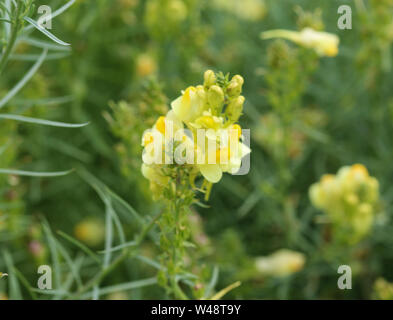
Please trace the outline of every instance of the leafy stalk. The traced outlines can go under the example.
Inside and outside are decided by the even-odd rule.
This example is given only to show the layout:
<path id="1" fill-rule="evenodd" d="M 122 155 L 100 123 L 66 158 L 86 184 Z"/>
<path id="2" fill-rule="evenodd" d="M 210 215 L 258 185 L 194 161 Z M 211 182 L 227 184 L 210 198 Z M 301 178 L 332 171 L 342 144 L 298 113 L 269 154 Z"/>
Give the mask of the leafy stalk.
<path id="1" fill-rule="evenodd" d="M 10 37 L 4 52 L 1 57 L 0 62 L 0 76 L 8 61 L 8 59 L 10 55 L 13 50 L 17 37 L 19 31 L 21 27 L 21 21 L 20 16 L 22 12 L 22 5 L 20 0 L 16 0 L 16 11 L 15 16 L 12 20 L 11 32 Z"/>

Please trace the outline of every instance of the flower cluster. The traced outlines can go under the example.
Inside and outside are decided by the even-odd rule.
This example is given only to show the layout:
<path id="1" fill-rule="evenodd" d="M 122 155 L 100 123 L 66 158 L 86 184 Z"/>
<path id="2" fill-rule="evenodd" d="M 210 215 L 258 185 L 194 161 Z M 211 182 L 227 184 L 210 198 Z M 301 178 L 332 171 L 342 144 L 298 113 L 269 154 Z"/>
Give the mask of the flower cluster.
<path id="1" fill-rule="evenodd" d="M 261 35 L 262 39 L 281 38 L 289 40 L 301 46 L 315 50 L 318 55 L 322 56 L 335 57 L 338 53 L 339 39 L 337 35 L 325 32 L 317 31 L 308 27 L 303 29 L 299 32 L 295 31 L 283 30 L 272 30 L 264 32 Z"/>
<path id="2" fill-rule="evenodd" d="M 144 147 L 142 173 L 150 182 L 153 191 L 162 191 L 168 183 L 172 168 L 180 165 L 189 170 L 192 184 L 199 173 L 204 177 L 208 185 L 219 182 L 224 172 L 234 174 L 238 172 L 241 167 L 243 157 L 250 153 L 250 148 L 243 143 L 244 136 L 242 129 L 237 122 L 242 113 L 245 98 L 241 95 L 244 79 L 236 74 L 230 81 L 228 76 L 208 70 L 204 75 L 204 85 L 191 86 L 184 90 L 181 95 L 171 103 L 171 110 L 164 116 L 159 117 L 151 129 L 147 130 L 142 137 L 142 146 Z"/>
<path id="3" fill-rule="evenodd" d="M 375 178 L 370 176 L 366 168 L 360 164 L 356 164 L 350 167 L 344 167 L 340 169 L 336 175 L 327 174 L 323 176 L 319 182 L 311 186 L 310 191 L 310 197 L 311 201 L 315 207 L 324 211 L 327 213 L 338 236 L 347 242 L 351 243 L 355 243 L 365 236 L 369 231 L 372 226 L 379 203 L 379 183 Z"/>

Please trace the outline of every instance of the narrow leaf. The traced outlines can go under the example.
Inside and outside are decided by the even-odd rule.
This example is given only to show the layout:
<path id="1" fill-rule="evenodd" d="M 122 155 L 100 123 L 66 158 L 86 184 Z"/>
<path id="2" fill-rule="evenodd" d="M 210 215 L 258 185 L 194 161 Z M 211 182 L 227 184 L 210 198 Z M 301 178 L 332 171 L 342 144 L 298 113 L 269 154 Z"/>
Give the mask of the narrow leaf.
<path id="1" fill-rule="evenodd" d="M 61 45 L 67 46 L 71 45 L 59 39 L 51 33 L 46 29 L 41 26 L 35 21 L 32 19 L 28 17 L 24 17 L 25 22 L 26 21 L 32 25 L 38 30 L 55 42 Z"/>
<path id="2" fill-rule="evenodd" d="M 45 49 L 38 60 L 36 62 L 32 67 L 25 75 L 9 92 L 4 98 L 0 100 L 0 109 L 23 88 L 25 84 L 29 81 L 39 68 L 45 59 L 47 54 L 47 50 Z"/>
<path id="3" fill-rule="evenodd" d="M 58 127 L 71 128 L 78 128 L 86 126 L 90 123 L 89 122 L 85 123 L 75 124 L 53 121 L 42 119 L 32 118 L 19 115 L 11 114 L 0 114 L 0 119 L 5 119 L 18 121 L 36 124 L 50 126 Z"/>
<path id="4" fill-rule="evenodd" d="M 73 170 L 64 171 L 54 172 L 35 172 L 18 170 L 8 169 L 0 169 L 0 174 L 7 174 L 23 176 L 38 177 L 52 177 L 63 176 L 68 174 L 72 172 Z"/>
<path id="5" fill-rule="evenodd" d="M 92 258 L 99 264 L 101 264 L 101 262 L 100 260 L 95 253 L 82 243 L 71 236 L 61 231 L 57 231 L 58 234 L 63 237 L 63 238 L 79 248 Z"/>

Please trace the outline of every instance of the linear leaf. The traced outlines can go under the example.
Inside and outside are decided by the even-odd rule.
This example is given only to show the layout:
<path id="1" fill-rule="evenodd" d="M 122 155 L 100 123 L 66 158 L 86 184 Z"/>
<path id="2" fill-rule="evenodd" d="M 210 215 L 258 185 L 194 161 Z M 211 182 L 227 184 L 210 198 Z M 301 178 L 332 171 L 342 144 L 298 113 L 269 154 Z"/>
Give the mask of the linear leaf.
<path id="1" fill-rule="evenodd" d="M 153 278 L 149 278 L 120 284 L 102 288 L 100 289 L 100 293 L 101 295 L 106 294 L 113 293 L 111 292 L 125 291 L 137 288 L 153 285 L 157 283 L 157 280 L 154 276 Z M 82 294 L 82 299 L 88 299 L 92 297 L 94 293 L 90 292 L 89 292 L 83 295 Z"/>
<path id="2" fill-rule="evenodd" d="M 50 126 L 58 127 L 71 128 L 78 128 L 86 126 L 90 123 L 89 122 L 85 123 L 75 124 L 53 121 L 28 117 L 12 114 L 0 114 L 0 119 L 5 119 L 18 121 L 36 124 Z"/>
<path id="3" fill-rule="evenodd" d="M 136 246 L 137 244 L 137 242 L 135 241 L 131 241 L 111 248 L 110 251 L 111 252 L 117 251 L 128 247 Z M 106 250 L 101 250 L 103 251 L 99 251 L 99 253 L 106 253 Z"/>
<path id="4" fill-rule="evenodd" d="M 32 67 L 25 75 L 9 92 L 4 98 L 0 100 L 0 109 L 13 97 L 17 94 L 32 77 L 36 72 L 39 68 L 45 59 L 47 54 L 47 50 L 45 49 L 42 53 L 40 57 Z"/>
<path id="5" fill-rule="evenodd" d="M 31 37 L 27 38 L 28 37 L 21 37 L 19 38 L 18 38 L 17 42 L 20 42 L 25 43 L 38 48 L 51 50 L 58 51 L 66 51 L 68 52 L 72 50 L 69 46 L 63 46 L 55 44 L 54 43 Z"/>
<path id="6" fill-rule="evenodd" d="M 71 236 L 61 231 L 58 231 L 56 232 L 66 240 L 73 244 L 79 248 L 92 258 L 99 264 L 101 263 L 100 259 L 98 257 L 95 253 L 82 243 Z"/>
<path id="7" fill-rule="evenodd" d="M 5 250 L 3 253 L 4 259 L 8 270 L 9 278 L 9 295 L 10 299 L 15 300 L 20 300 L 22 299 L 22 295 L 20 286 L 17 277 L 15 273 L 13 259 L 11 255 L 8 251 L 9 250 Z"/>
<path id="8" fill-rule="evenodd" d="M 73 170 L 64 171 L 52 172 L 36 172 L 19 170 L 9 169 L 0 169 L 0 174 L 7 174 L 23 176 L 38 177 L 52 177 L 63 176 L 68 174 L 72 172 Z"/>
<path id="9" fill-rule="evenodd" d="M 75 3 L 76 0 L 71 0 L 55 11 L 51 14 L 51 19 L 53 19 L 58 16 L 62 14 L 65 11 L 71 6 Z M 29 26 L 25 28 L 25 30 L 29 30 L 35 27 L 32 25 Z"/>
<path id="10" fill-rule="evenodd" d="M 68 46 L 70 46 L 70 44 L 63 41 L 59 39 L 51 33 L 46 29 L 41 26 L 35 21 L 29 17 L 24 17 L 24 20 L 31 24 L 32 25 L 38 30 L 55 42 L 61 45 Z"/>
<path id="11" fill-rule="evenodd" d="M 36 61 L 39 56 L 40 55 L 34 54 L 14 54 L 10 55 L 10 60 L 19 61 Z M 57 52 L 59 53 L 48 54 L 45 60 L 47 61 L 49 60 L 53 60 L 65 58 L 65 57 L 70 56 L 70 52 Z"/>

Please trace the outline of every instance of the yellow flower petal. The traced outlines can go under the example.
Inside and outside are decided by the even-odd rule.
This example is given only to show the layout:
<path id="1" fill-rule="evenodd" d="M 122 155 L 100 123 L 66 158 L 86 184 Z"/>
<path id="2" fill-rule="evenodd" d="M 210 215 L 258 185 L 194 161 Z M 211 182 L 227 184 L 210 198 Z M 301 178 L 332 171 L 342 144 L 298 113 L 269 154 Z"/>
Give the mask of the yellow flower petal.
<path id="1" fill-rule="evenodd" d="M 200 170 L 205 179 L 212 183 L 216 183 L 219 182 L 222 177 L 222 170 L 218 164 L 206 164 L 202 165 L 199 165 Z"/>

